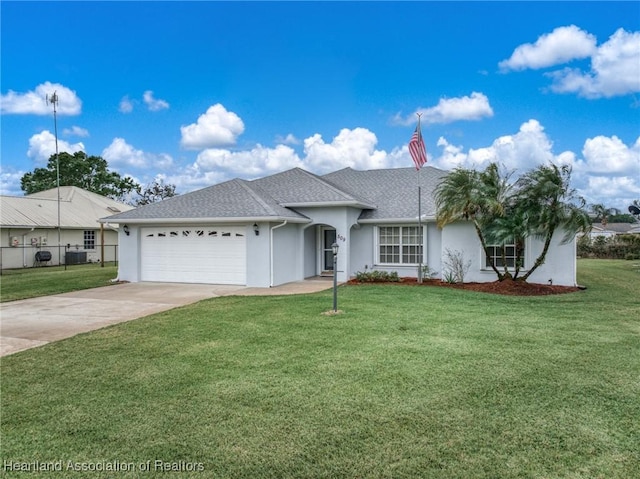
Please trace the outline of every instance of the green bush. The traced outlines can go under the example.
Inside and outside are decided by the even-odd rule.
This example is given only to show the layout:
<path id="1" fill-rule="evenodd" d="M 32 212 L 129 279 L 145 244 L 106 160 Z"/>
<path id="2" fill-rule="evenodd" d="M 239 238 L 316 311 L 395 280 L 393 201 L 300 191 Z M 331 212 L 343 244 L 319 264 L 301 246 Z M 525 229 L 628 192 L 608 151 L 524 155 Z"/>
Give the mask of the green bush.
<path id="1" fill-rule="evenodd" d="M 370 270 L 372 271 L 357 272 L 355 276 L 356 281 L 363 283 L 388 282 L 401 282 L 397 272 L 391 272 L 375 270 Z"/>
<path id="2" fill-rule="evenodd" d="M 601 236 L 597 237 L 592 240 L 586 235 L 577 239 L 577 256 L 584 258 L 613 259 L 626 259 L 630 257 L 640 255 L 640 235 L 634 234 L 625 234 L 607 238 Z"/>

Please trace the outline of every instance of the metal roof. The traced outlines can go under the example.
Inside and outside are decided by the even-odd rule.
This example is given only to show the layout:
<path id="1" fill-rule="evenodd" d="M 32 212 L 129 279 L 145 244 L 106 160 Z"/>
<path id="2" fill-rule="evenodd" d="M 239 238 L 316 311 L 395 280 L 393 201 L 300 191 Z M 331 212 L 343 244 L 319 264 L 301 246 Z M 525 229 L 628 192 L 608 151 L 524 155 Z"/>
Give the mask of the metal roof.
<path id="1" fill-rule="evenodd" d="M 56 228 L 58 224 L 58 213 L 57 188 L 21 197 L 7 196 L 0 196 L 0 226 L 4 228 Z M 61 186 L 60 191 L 60 227 L 70 229 L 95 228 L 99 227 L 99 219 L 114 213 L 132 210 L 134 207 L 73 186 Z"/>

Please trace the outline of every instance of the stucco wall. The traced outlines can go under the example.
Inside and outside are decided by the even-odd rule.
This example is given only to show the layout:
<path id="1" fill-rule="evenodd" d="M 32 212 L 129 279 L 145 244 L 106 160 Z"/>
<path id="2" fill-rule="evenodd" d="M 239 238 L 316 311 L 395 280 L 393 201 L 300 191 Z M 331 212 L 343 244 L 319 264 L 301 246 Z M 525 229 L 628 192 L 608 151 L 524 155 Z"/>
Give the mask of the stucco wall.
<path id="1" fill-rule="evenodd" d="M 350 275 L 352 278 L 358 272 L 376 270 L 390 272 L 397 272 L 400 277 L 416 277 L 418 273 L 417 265 L 411 265 L 403 266 L 379 264 L 377 260 L 376 242 L 377 226 L 372 224 L 362 224 L 359 229 L 352 228 L 351 266 Z M 441 233 L 434 223 L 428 223 L 423 225 L 426 229 L 425 241 L 424 244 L 426 253 L 424 264 L 437 271 L 439 270 L 441 252 L 440 248 L 441 240 Z"/>
<path id="2" fill-rule="evenodd" d="M 282 284 L 303 279 L 302 275 L 300 243 L 298 236 L 302 234 L 299 224 L 288 224 L 273 230 L 273 249 L 272 286 L 276 286 Z"/>
<path id="3" fill-rule="evenodd" d="M 270 228 L 275 224 L 265 223 L 258 223 L 259 229 L 259 235 L 256 235 L 252 225 L 247 225 L 246 238 L 247 262 L 246 285 L 252 287 L 270 287 L 270 263 L 271 259 L 269 250 L 270 246 Z"/>
<path id="4" fill-rule="evenodd" d="M 338 255 L 338 266 L 337 277 L 338 281 L 343 282 L 349 278 L 349 273 L 351 270 L 351 249 L 349 232 L 361 213 L 361 209 L 349 207 L 316 207 L 314 208 L 296 208 L 297 211 L 311 219 L 314 225 L 326 225 L 335 228 L 337 237 L 336 241 L 339 246 Z M 307 274 L 308 261 L 306 259 L 305 252 L 301 248 L 299 252 L 300 258 L 300 265 L 304 264 L 305 267 L 304 274 Z"/>
<path id="5" fill-rule="evenodd" d="M 471 266 L 465 278 L 465 282 L 487 282 L 496 280 L 497 276 L 493 270 L 484 266 L 484 254 L 479 240 L 472 225 L 468 223 L 460 223 L 449 224 L 442 230 L 442 258 L 443 266 L 446 259 L 446 249 L 449 248 L 452 252 L 461 251 L 465 262 L 471 260 Z M 528 280 L 529 282 L 546 284 L 551 280 L 555 285 L 572 286 L 576 285 L 576 263 L 575 240 L 565 245 L 560 244 L 563 233 L 556 233 L 552 239 L 552 244 L 546 257 L 545 263 L 535 270 Z M 531 267 L 541 251 L 544 243 L 536 238 L 531 237 L 526 239 L 525 248 L 525 267 L 521 277 L 527 268 Z"/>
<path id="6" fill-rule="evenodd" d="M 317 237 L 316 226 L 311 226 L 303 225 L 303 260 L 302 258 L 303 265 L 303 272 L 304 278 L 312 277 L 317 275 L 317 259 L 319 244 L 318 246 Z"/>
<path id="7" fill-rule="evenodd" d="M 118 264 L 118 280 L 123 281 L 136 282 L 140 281 L 140 227 L 129 225 L 130 234 L 126 235 L 121 226 L 119 232 L 118 239 L 120 247 L 120 256 Z"/>

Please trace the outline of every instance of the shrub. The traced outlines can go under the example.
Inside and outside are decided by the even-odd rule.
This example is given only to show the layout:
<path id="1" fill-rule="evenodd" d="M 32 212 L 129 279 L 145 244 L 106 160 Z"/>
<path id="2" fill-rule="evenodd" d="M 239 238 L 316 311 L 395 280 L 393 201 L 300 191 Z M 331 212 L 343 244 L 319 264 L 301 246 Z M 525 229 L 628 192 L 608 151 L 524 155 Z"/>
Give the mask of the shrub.
<path id="1" fill-rule="evenodd" d="M 397 272 L 391 272 L 375 270 L 371 270 L 373 271 L 357 272 L 355 276 L 356 281 L 363 283 L 388 282 L 401 282 Z"/>
<path id="2" fill-rule="evenodd" d="M 445 251 L 446 257 L 444 262 L 443 277 L 447 283 L 464 283 L 464 279 L 471 266 L 471 261 L 465 261 L 463 252 L 457 250 L 453 251 L 447 248 Z"/>

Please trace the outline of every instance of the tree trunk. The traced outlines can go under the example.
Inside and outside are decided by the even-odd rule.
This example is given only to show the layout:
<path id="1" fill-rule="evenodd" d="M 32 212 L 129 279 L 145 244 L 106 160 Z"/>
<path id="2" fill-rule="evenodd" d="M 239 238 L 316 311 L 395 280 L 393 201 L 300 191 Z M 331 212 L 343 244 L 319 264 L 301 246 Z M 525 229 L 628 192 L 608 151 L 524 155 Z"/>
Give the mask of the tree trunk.
<path id="1" fill-rule="evenodd" d="M 529 277 L 538 267 L 544 263 L 550 244 L 555 228 L 547 234 L 542 252 L 538 257 L 534 263 L 533 267 L 519 280 L 523 281 L 527 281 Z"/>
<path id="2" fill-rule="evenodd" d="M 481 243 L 483 249 L 485 253 L 486 257 L 490 259 L 490 265 L 493 270 L 496 274 L 500 282 L 507 278 L 511 278 L 510 272 L 509 274 L 507 271 L 505 275 L 501 274 L 495 265 L 494 261 L 489 251 L 487 246 L 486 241 L 479 225 L 474 218 L 473 222 L 476 232 Z"/>

